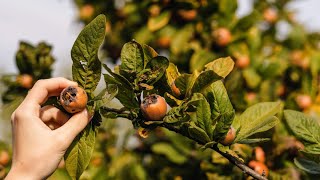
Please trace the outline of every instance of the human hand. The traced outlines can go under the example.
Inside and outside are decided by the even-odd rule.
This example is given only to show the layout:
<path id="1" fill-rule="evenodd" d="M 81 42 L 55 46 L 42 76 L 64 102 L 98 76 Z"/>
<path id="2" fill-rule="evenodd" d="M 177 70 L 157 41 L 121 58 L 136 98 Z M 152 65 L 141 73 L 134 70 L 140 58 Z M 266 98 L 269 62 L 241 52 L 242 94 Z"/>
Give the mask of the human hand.
<path id="1" fill-rule="evenodd" d="M 70 117 L 55 107 L 51 106 L 40 107 L 50 96 L 58 96 L 63 89 L 69 86 L 77 86 L 76 82 L 70 81 L 64 78 L 50 78 L 52 79 L 39 80 L 35 84 L 19 107 L 14 112 L 11 118 L 12 122 L 13 140 L 13 156 L 11 169 L 6 179 L 43 179 L 51 175 L 57 168 L 67 149 L 75 138 L 86 126 L 89 123 L 90 119 L 89 115 L 86 109 Z"/>

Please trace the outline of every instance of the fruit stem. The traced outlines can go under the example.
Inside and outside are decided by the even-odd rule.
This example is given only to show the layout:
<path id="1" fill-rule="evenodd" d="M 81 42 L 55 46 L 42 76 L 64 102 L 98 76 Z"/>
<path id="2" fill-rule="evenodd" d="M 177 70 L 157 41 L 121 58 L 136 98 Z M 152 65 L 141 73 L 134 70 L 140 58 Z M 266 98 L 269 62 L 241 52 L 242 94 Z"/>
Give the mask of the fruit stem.
<path id="1" fill-rule="evenodd" d="M 267 180 L 267 178 L 261 175 L 246 165 L 241 161 L 235 157 L 228 153 L 227 153 L 220 151 L 218 147 L 216 146 L 212 146 L 211 149 L 212 149 L 220 154 L 227 159 L 233 164 L 242 170 L 244 173 L 249 175 L 258 180 Z M 161 126 L 175 132 L 179 134 L 181 134 L 180 130 L 177 128 L 168 124 L 164 123 L 163 123 L 159 125 Z M 187 137 L 191 139 L 199 144 L 204 145 L 204 143 L 191 137 L 187 136 Z M 186 136 L 184 133 L 183 135 Z"/>

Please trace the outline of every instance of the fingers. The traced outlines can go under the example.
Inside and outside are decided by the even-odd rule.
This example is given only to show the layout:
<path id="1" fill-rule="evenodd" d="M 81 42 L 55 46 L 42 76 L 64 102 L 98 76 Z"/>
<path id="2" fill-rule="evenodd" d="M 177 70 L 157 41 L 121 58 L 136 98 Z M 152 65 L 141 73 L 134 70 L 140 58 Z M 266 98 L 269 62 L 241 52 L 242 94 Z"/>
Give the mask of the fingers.
<path id="1" fill-rule="evenodd" d="M 58 96 L 63 89 L 69 86 L 74 85 L 72 86 L 77 86 L 77 83 L 66 79 L 64 78 L 58 77 L 60 78 L 55 78 L 40 80 L 37 81 L 33 87 L 29 92 L 22 104 L 26 106 L 23 108 L 25 108 L 33 112 L 37 112 L 41 108 L 39 108 L 41 104 L 42 104 L 46 101 L 48 97 L 53 96 Z"/>
<path id="2" fill-rule="evenodd" d="M 70 116 L 66 114 L 57 108 L 53 106 L 49 105 L 41 108 L 39 117 L 44 123 L 48 125 L 49 122 L 54 122 L 52 123 L 57 124 L 61 126 L 67 122 L 69 120 Z"/>
<path id="3" fill-rule="evenodd" d="M 52 130 L 54 130 L 62 126 L 61 124 L 56 123 L 52 121 L 47 122 L 45 124 Z"/>
<path id="4" fill-rule="evenodd" d="M 82 111 L 73 115 L 64 125 L 59 128 L 55 130 L 56 136 L 60 136 L 61 140 L 62 138 L 66 149 L 70 145 L 74 139 L 87 125 L 90 122 L 91 118 L 89 115 L 87 110 L 86 109 Z"/>

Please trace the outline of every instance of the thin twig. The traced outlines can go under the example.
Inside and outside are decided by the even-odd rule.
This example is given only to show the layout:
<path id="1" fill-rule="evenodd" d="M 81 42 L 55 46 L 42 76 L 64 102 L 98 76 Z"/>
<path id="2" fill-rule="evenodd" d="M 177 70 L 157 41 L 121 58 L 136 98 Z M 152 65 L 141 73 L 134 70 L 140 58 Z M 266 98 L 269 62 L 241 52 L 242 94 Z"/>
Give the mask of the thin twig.
<path id="1" fill-rule="evenodd" d="M 122 107 L 124 108 L 119 109 L 113 108 L 109 108 L 104 106 L 100 108 L 102 108 L 102 109 L 109 112 L 113 112 L 117 113 L 122 114 L 126 111 L 126 108 Z"/>
<path id="2" fill-rule="evenodd" d="M 216 146 L 211 147 L 211 149 L 212 149 L 220 154 L 230 161 L 233 164 L 239 168 L 245 173 L 254 178 L 258 180 L 267 180 L 267 178 L 261 175 L 246 165 L 241 161 L 235 157 L 228 153 L 227 153 L 220 151 L 218 147 Z M 167 129 L 175 132 L 179 134 L 181 134 L 181 132 L 176 128 L 167 124 L 164 123 L 160 126 L 167 128 Z M 199 144 L 203 145 L 206 144 L 190 137 L 187 137 L 195 141 Z"/>
<path id="3" fill-rule="evenodd" d="M 218 147 L 215 146 L 211 148 L 223 156 L 227 159 L 232 163 L 242 170 L 243 172 L 251 176 L 256 179 L 261 180 L 267 180 L 267 178 L 259 174 L 255 171 L 246 165 L 241 161 L 235 157 L 230 154 L 220 151 Z"/>

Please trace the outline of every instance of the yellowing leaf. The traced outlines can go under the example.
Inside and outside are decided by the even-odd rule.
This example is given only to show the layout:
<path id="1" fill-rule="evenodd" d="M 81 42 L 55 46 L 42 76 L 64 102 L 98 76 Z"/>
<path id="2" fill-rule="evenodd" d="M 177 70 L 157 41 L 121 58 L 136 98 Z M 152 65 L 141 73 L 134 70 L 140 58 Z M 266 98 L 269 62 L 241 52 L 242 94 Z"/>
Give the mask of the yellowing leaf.
<path id="1" fill-rule="evenodd" d="M 154 17 L 150 17 L 147 23 L 147 26 L 150 31 L 152 31 L 152 32 L 160 29 L 166 25 L 167 25 L 171 17 L 171 15 L 170 11 L 164 11 L 166 12 L 162 12 L 159 16 Z"/>

